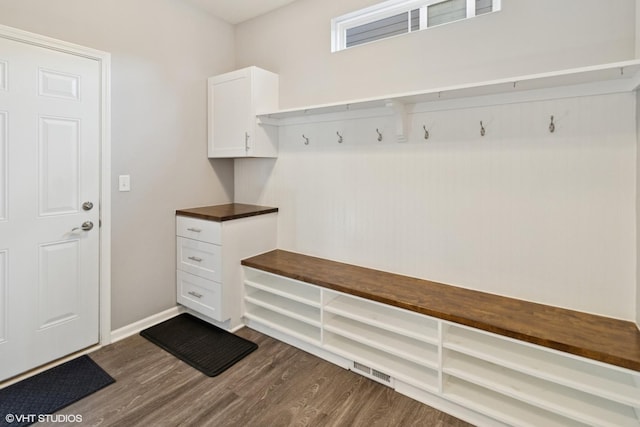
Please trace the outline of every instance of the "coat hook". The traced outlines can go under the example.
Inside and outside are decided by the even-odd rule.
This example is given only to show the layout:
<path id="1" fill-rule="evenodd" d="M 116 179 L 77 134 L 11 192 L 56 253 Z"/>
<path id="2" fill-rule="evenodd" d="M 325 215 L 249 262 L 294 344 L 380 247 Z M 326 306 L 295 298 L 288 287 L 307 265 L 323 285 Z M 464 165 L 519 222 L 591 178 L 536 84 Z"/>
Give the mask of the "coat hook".
<path id="1" fill-rule="evenodd" d="M 549 131 L 550 133 L 554 133 L 555 130 L 554 117 L 552 114 L 550 118 Z"/>
<path id="2" fill-rule="evenodd" d="M 309 138 L 307 137 L 303 134 L 302 136 L 305 141 L 304 143 L 305 145 L 309 145 Z"/>
<path id="3" fill-rule="evenodd" d="M 480 131 L 481 136 L 485 136 L 485 134 L 486 132 L 482 121 L 480 121 L 481 130 Z"/>
<path id="4" fill-rule="evenodd" d="M 429 139 L 430 135 L 429 136 L 429 132 L 426 128 L 426 125 L 423 125 L 424 133 L 424 139 L 427 140 Z"/>
<path id="5" fill-rule="evenodd" d="M 381 132 L 380 132 L 378 128 L 377 127 L 376 131 L 378 135 L 377 141 L 378 140 L 380 143 L 383 139 L 383 137 Z"/>
<path id="6" fill-rule="evenodd" d="M 343 136 L 337 131 L 336 133 L 338 137 L 338 143 L 343 143 Z"/>

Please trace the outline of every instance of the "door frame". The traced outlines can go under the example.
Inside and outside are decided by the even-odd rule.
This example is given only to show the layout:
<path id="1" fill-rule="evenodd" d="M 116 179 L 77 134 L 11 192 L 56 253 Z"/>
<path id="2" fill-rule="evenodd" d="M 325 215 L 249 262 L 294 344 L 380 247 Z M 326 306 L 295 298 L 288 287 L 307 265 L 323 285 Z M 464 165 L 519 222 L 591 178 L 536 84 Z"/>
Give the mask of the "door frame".
<path id="1" fill-rule="evenodd" d="M 83 57 L 97 61 L 100 67 L 100 104 L 100 188 L 99 267 L 99 345 L 103 346 L 110 343 L 111 339 L 111 118 L 110 77 L 111 57 L 110 53 L 105 52 L 18 29 L 0 24 L 0 37 L 61 52 Z"/>

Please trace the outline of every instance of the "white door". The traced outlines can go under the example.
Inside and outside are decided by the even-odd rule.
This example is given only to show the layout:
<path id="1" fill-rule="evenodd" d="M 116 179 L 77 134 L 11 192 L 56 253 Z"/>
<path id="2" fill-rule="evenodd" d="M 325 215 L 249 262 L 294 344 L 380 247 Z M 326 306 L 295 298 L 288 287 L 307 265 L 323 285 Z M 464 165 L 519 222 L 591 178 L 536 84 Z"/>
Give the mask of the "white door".
<path id="1" fill-rule="evenodd" d="M 95 60 L 0 37 L 0 381 L 97 343 L 99 339 L 99 281 L 100 91 L 100 64 Z"/>

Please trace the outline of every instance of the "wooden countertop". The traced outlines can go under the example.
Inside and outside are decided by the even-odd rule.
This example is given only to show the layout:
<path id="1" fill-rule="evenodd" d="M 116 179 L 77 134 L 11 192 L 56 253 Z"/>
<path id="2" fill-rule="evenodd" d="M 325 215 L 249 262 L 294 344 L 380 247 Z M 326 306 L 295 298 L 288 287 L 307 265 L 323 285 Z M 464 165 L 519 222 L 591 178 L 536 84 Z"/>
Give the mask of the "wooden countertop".
<path id="1" fill-rule="evenodd" d="M 520 340 L 633 370 L 640 371 L 640 332 L 634 323 L 491 294 L 356 266 L 280 250 L 279 249 L 241 261 L 243 265 L 368 299 Z"/>
<path id="2" fill-rule="evenodd" d="M 278 212 L 278 208 L 245 204 L 233 203 L 221 205 L 200 207 L 187 209 L 176 210 L 176 215 L 186 216 L 190 217 L 219 222 L 271 213 Z"/>

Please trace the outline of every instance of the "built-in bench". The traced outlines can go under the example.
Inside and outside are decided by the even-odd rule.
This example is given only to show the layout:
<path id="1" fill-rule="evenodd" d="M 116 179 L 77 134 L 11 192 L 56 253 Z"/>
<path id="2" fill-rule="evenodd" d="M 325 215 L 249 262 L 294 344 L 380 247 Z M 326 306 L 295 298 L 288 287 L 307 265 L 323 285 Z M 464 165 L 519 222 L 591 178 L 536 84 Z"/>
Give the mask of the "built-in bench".
<path id="1" fill-rule="evenodd" d="M 387 385 L 404 394 L 477 425 L 494 426 L 640 426 L 640 332 L 634 323 L 486 293 L 280 250 L 275 250 L 242 261 L 244 268 L 244 318 L 247 325 Z"/>

